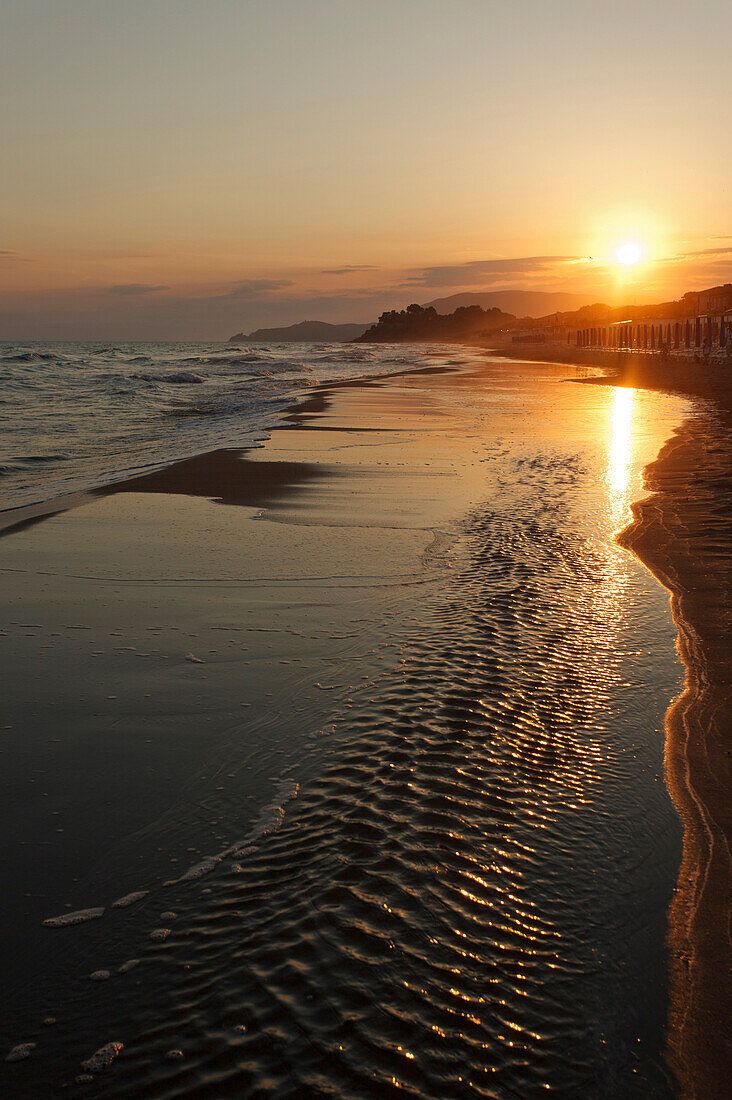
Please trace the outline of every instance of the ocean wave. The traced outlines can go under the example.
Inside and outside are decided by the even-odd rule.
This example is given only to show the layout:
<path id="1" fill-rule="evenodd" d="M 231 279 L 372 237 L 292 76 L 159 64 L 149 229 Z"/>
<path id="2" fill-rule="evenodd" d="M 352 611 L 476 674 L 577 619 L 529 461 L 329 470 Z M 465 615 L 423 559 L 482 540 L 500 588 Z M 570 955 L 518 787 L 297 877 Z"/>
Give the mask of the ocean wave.
<path id="1" fill-rule="evenodd" d="M 58 353 L 29 351 L 27 352 L 20 352 L 10 355 L 5 355 L 1 357 L 7 362 L 13 362 L 30 363 L 44 361 L 51 361 L 60 359 Z"/>
<path id="2" fill-rule="evenodd" d="M 206 381 L 206 377 L 191 371 L 177 372 L 163 375 L 145 374 L 137 374 L 131 375 L 133 379 L 156 383 L 187 384 L 200 384 Z"/>

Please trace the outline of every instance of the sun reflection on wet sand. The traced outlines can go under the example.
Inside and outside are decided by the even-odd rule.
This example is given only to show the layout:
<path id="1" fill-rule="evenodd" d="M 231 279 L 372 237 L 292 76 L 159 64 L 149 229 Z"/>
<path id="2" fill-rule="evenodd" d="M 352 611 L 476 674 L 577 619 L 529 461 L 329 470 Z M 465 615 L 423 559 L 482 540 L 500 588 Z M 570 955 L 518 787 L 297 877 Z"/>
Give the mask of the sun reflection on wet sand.
<path id="1" fill-rule="evenodd" d="M 635 462 L 634 433 L 634 417 L 635 393 L 633 389 L 615 388 L 613 392 L 613 402 L 610 414 L 610 435 L 606 473 L 606 481 L 608 492 L 609 519 L 615 529 L 630 520 L 631 516 L 629 500 L 633 470 Z"/>

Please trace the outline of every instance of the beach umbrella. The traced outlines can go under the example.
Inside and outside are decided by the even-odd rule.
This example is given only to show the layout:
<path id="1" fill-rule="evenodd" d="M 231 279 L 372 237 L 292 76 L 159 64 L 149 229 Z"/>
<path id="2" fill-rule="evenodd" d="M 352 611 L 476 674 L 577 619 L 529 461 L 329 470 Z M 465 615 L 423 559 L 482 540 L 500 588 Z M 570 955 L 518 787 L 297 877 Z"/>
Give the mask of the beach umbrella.
<path id="1" fill-rule="evenodd" d="M 655 350 L 655 327 L 651 324 L 650 344 L 651 350 Z"/>
<path id="2" fill-rule="evenodd" d="M 636 347 L 640 348 L 641 344 L 641 328 L 640 324 L 637 325 L 636 340 Z"/>
<path id="3" fill-rule="evenodd" d="M 678 322 L 675 322 L 674 327 L 674 346 L 675 350 L 678 350 L 680 345 L 680 326 Z"/>
<path id="4" fill-rule="evenodd" d="M 644 349 L 647 349 L 648 341 L 648 329 L 647 324 L 644 324 L 643 329 L 643 345 Z"/>
<path id="5" fill-rule="evenodd" d="M 713 341 L 713 337 L 712 318 L 710 314 L 707 317 L 707 340 L 710 346 L 712 345 Z"/>
<path id="6" fill-rule="evenodd" d="M 685 348 L 689 349 L 691 345 L 691 336 L 690 323 L 687 317 L 685 324 Z"/>
<path id="7" fill-rule="evenodd" d="M 726 341 L 725 328 L 725 318 L 723 314 L 720 319 L 720 329 L 719 346 L 723 349 L 725 346 Z"/>
<path id="8" fill-rule="evenodd" d="M 695 345 L 697 348 L 701 346 L 701 317 L 697 316 L 695 319 Z"/>

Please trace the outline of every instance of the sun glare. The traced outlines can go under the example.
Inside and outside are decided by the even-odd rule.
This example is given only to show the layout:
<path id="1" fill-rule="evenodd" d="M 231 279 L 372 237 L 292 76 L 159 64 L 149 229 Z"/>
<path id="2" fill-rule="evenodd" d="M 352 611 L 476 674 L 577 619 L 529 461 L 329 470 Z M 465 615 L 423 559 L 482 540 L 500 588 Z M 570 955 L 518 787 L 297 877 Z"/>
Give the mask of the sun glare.
<path id="1" fill-rule="evenodd" d="M 635 241 L 626 241 L 617 248 L 616 255 L 617 262 L 625 266 L 631 266 L 636 264 L 640 261 L 642 253 L 640 245 Z"/>

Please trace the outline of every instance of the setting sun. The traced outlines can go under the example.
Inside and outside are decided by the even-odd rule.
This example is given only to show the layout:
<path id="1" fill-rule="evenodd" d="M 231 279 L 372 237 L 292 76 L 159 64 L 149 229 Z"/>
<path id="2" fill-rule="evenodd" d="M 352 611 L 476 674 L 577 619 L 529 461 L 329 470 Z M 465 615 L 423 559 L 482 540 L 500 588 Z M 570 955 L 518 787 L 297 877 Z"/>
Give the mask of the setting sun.
<path id="1" fill-rule="evenodd" d="M 627 241 L 620 245 L 616 252 L 616 259 L 618 263 L 627 266 L 631 266 L 637 264 L 641 258 L 641 246 L 635 241 Z"/>

